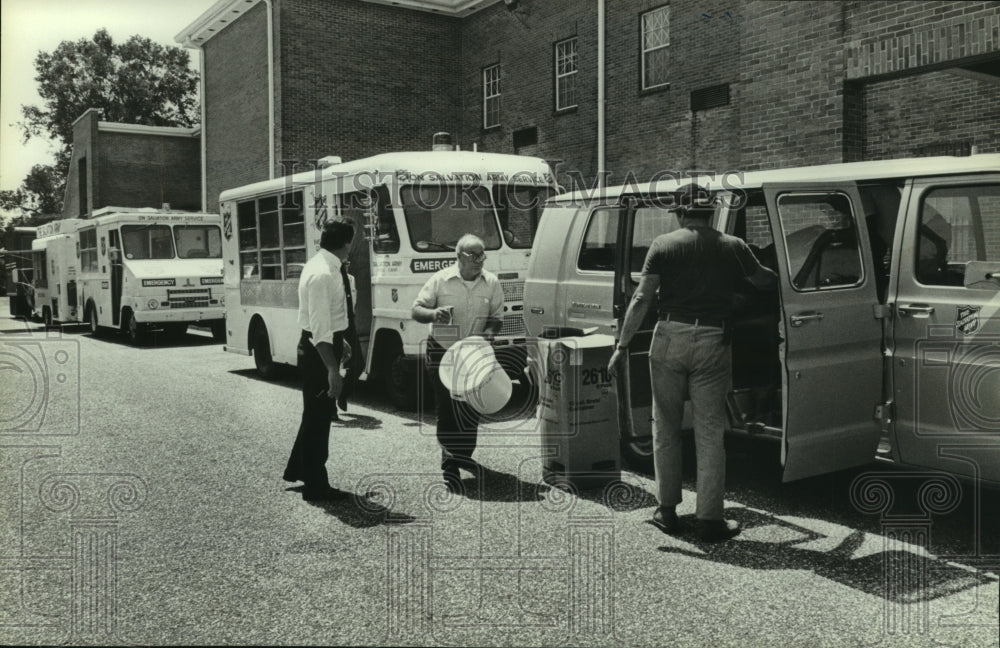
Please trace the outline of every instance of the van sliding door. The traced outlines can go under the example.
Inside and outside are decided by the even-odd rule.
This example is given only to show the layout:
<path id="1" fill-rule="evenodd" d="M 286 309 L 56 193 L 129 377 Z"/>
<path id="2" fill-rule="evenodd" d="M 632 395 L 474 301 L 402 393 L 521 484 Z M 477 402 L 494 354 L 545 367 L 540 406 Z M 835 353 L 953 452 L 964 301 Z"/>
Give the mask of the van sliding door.
<path id="1" fill-rule="evenodd" d="M 854 183 L 800 185 L 763 185 L 778 260 L 784 337 L 783 414 L 783 481 L 790 481 L 872 462 L 881 433 L 872 420 L 875 405 L 881 401 L 882 363 L 881 352 L 882 320 L 877 318 L 876 280 L 860 196 Z"/>

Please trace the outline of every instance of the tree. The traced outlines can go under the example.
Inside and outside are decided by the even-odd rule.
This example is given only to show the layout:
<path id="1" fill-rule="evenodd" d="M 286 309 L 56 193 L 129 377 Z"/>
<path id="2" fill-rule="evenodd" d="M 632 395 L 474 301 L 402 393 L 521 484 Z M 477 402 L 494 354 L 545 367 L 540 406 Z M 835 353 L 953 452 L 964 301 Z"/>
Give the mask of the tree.
<path id="1" fill-rule="evenodd" d="M 58 216 L 61 211 L 62 200 L 65 186 L 65 176 L 61 174 L 51 165 L 35 164 L 18 189 L 0 191 L 0 210 L 19 213 L 19 225 L 33 225 Z"/>
<path id="2" fill-rule="evenodd" d="M 23 121 L 19 122 L 25 142 L 34 137 L 46 137 L 57 140 L 61 146 L 52 169 L 59 182 L 53 183 L 59 203 L 54 213 L 61 212 L 62 189 L 68 171 L 73 135 L 73 122 L 88 109 L 96 107 L 106 121 L 157 126 L 193 126 L 198 120 L 197 88 L 199 75 L 189 67 L 190 57 L 188 51 L 180 47 L 162 45 L 137 35 L 117 45 L 105 29 L 99 29 L 91 40 L 63 41 L 51 52 L 39 52 L 35 60 L 36 79 L 43 106 L 21 105 Z M 5 209 L 9 198 L 20 210 L 24 204 L 35 205 L 30 198 L 43 196 L 31 188 L 40 186 L 29 182 L 40 166 L 35 166 L 18 191 L 3 194 L 20 194 L 29 202 L 17 201 L 13 195 L 3 197 Z"/>

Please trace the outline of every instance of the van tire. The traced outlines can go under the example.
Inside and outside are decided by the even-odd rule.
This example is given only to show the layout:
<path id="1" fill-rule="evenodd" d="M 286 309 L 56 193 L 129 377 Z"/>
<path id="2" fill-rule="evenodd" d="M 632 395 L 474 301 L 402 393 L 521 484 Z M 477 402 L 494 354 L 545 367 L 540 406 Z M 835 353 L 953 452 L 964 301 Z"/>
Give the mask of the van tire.
<path id="1" fill-rule="evenodd" d="M 122 314 L 122 322 L 121 327 L 123 332 L 130 343 L 135 346 L 141 346 L 145 344 L 147 336 L 145 329 L 138 323 L 130 309 L 125 309 Z"/>
<path id="2" fill-rule="evenodd" d="M 96 308 L 92 302 L 89 302 L 85 310 L 85 319 L 92 337 L 100 337 L 102 332 L 98 320 Z"/>
<path id="3" fill-rule="evenodd" d="M 252 327 L 250 336 L 252 352 L 254 357 L 255 366 L 260 377 L 266 380 L 270 380 L 276 377 L 277 371 L 277 366 L 272 357 L 268 333 L 265 325 L 261 321 Z"/>
<path id="4" fill-rule="evenodd" d="M 652 475 L 654 472 L 652 442 L 652 436 L 642 440 L 626 438 L 621 439 L 621 452 L 623 463 L 632 470 L 636 472 Z"/>
<path id="5" fill-rule="evenodd" d="M 416 410 L 418 392 L 417 363 L 407 359 L 402 350 L 401 345 L 397 345 L 388 352 L 384 357 L 380 371 L 382 383 L 391 404 L 400 410 L 411 411 Z"/>

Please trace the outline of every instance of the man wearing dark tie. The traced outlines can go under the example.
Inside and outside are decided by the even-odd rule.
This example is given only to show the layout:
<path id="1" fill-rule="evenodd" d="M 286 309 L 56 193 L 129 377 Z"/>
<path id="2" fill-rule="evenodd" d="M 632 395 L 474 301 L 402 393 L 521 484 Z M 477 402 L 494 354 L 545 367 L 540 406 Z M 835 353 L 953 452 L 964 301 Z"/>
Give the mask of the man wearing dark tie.
<path id="1" fill-rule="evenodd" d="M 353 223 L 341 221 L 328 221 L 323 225 L 319 251 L 304 265 L 298 284 L 299 309 L 298 322 L 302 332 L 298 347 L 297 362 L 302 381 L 303 411 L 301 422 L 283 477 L 287 481 L 300 481 L 304 482 L 303 497 L 309 501 L 342 499 L 348 494 L 329 485 L 326 467 L 328 452 L 330 422 L 335 413 L 335 403 L 343 387 L 340 367 L 342 360 L 350 356 L 350 348 L 344 338 L 352 313 L 341 267 L 349 252 L 354 233 Z"/>

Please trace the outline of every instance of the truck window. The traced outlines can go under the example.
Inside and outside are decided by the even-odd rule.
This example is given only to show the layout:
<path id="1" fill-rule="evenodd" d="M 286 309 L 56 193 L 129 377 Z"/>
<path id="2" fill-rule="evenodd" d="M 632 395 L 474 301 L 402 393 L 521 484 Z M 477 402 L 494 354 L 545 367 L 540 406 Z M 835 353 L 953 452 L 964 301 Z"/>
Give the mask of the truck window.
<path id="1" fill-rule="evenodd" d="M 176 225 L 174 229 L 177 252 L 179 258 L 221 258 L 222 254 L 220 228 L 215 225 Z"/>
<path id="2" fill-rule="evenodd" d="M 488 251 L 500 248 L 500 237 L 489 193 L 483 186 L 430 185 L 406 185 L 401 188 L 400 196 L 410 240 L 414 250 L 421 252 L 453 251 L 458 240 L 464 233 L 472 233 L 482 238 Z"/>
<path id="3" fill-rule="evenodd" d="M 915 275 L 919 282 L 926 285 L 961 286 L 965 284 L 967 264 L 974 261 L 1000 262 L 1000 231 L 995 225 L 1000 219 L 1000 185 L 980 185 L 976 186 L 952 186 L 933 189 L 924 194 L 920 205 Z"/>
<path id="4" fill-rule="evenodd" d="M 81 270 L 85 272 L 91 272 L 96 271 L 98 267 L 97 258 L 97 238 L 95 229 L 82 230 L 79 234 L 79 250 L 81 262 Z M 148 256 L 139 258 L 150 258 Z"/>
<path id="5" fill-rule="evenodd" d="M 855 220 L 850 199 L 843 193 L 786 193 L 778 196 L 777 207 L 785 238 L 789 269 L 793 287 L 799 291 L 821 290 L 859 285 L 863 279 L 863 268 Z"/>
<path id="6" fill-rule="evenodd" d="M 589 220 L 578 257 L 578 269 L 588 271 L 604 271 L 613 272 L 615 268 L 615 252 L 621 207 L 608 207 L 593 210 Z"/>
<path id="7" fill-rule="evenodd" d="M 342 218 L 353 220 L 356 229 L 370 223 L 370 234 L 372 242 L 372 248 L 375 253 L 398 253 L 400 246 L 400 240 L 393 210 L 386 187 L 380 186 L 371 191 L 358 191 L 339 195 Z"/>
<path id="8" fill-rule="evenodd" d="M 531 247 L 537 228 L 542 208 L 552 191 L 549 187 L 496 185 L 493 188 L 493 197 L 496 207 L 504 240 L 510 248 L 527 249 Z"/>
<path id="9" fill-rule="evenodd" d="M 239 230 L 240 260 L 243 279 L 256 278 L 263 280 L 279 280 L 298 277 L 306 260 L 303 198 L 301 190 L 242 202 L 237 205 L 237 218 Z"/>
<path id="10" fill-rule="evenodd" d="M 173 236 L 169 225 L 124 225 L 121 229 L 125 259 L 133 260 L 156 259 L 174 259 Z"/>

